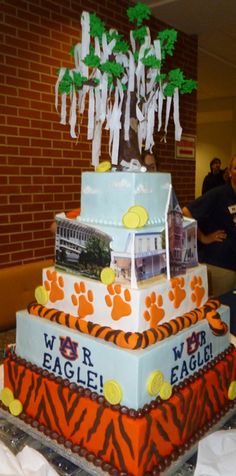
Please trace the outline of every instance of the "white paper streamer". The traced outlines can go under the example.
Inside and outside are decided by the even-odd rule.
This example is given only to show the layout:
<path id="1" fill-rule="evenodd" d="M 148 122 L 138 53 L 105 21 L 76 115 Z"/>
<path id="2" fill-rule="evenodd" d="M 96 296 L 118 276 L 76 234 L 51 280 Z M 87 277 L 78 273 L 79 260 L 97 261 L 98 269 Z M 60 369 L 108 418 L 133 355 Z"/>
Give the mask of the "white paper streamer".
<path id="1" fill-rule="evenodd" d="M 115 99 L 111 116 L 110 120 L 111 140 L 110 144 L 112 145 L 112 153 L 111 151 L 112 164 L 117 165 L 118 161 L 119 144 L 120 138 L 120 134 L 121 122 L 120 124 L 121 110 L 123 101 L 123 97 L 124 95 L 121 83 L 118 79 L 117 81 L 117 85 L 115 89 Z"/>
<path id="2" fill-rule="evenodd" d="M 67 95 L 66 93 L 62 93 L 61 98 L 61 118 L 60 123 L 63 125 L 67 124 L 66 123 L 66 103 Z"/>
<path id="3" fill-rule="evenodd" d="M 81 60 L 82 58 L 81 65 L 81 73 L 86 77 L 88 77 L 88 67 L 83 63 L 83 59 L 89 54 L 90 36 L 90 15 L 89 13 L 84 11 L 81 16 L 82 35 L 81 52 Z"/>
<path id="4" fill-rule="evenodd" d="M 162 117 L 163 103 L 164 97 L 163 92 L 161 87 L 158 92 L 158 130 L 159 132 L 162 126 Z"/>
<path id="5" fill-rule="evenodd" d="M 72 95 L 71 105 L 70 110 L 70 116 L 69 120 L 70 128 L 70 134 L 72 138 L 76 138 L 77 137 L 75 132 L 76 120 L 76 104 L 77 100 L 76 95 L 75 88 L 73 88 Z"/>
<path id="6" fill-rule="evenodd" d="M 95 44 L 95 56 L 96 54 L 99 58 L 101 54 L 101 51 L 99 39 L 100 38 L 96 37 L 94 38 Z"/>
<path id="7" fill-rule="evenodd" d="M 101 137 L 102 125 L 100 121 L 99 121 L 95 123 L 94 137 L 92 143 L 92 165 L 96 167 L 99 163 L 99 159 L 101 154 Z"/>
<path id="8" fill-rule="evenodd" d="M 182 128 L 180 124 L 179 115 L 179 89 L 175 87 L 173 101 L 174 107 L 174 111 L 173 115 L 175 127 L 175 140 L 180 142 L 182 133 Z"/>
<path id="9" fill-rule="evenodd" d="M 60 81 L 61 81 L 66 71 L 66 68 L 61 68 L 59 72 L 58 78 L 55 85 L 55 106 L 57 112 L 58 110 L 58 94 Z"/>
<path id="10" fill-rule="evenodd" d="M 101 78 L 101 114 L 100 119 L 102 122 L 102 123 L 104 122 L 106 117 L 107 101 L 108 88 L 107 75 L 108 74 L 104 73 Z"/>
<path id="11" fill-rule="evenodd" d="M 157 107 L 156 106 L 156 94 L 154 93 L 148 107 L 147 118 L 147 124 L 146 139 L 145 148 L 146 150 L 150 150 L 151 153 L 154 143 L 153 137 L 155 120 L 155 115 Z"/>
<path id="12" fill-rule="evenodd" d="M 158 40 L 154 40 L 153 44 L 154 42 L 154 45 L 155 55 L 157 59 L 161 61 L 161 47 L 160 40 L 156 39 Z"/>
<path id="13" fill-rule="evenodd" d="M 131 29 L 130 34 L 130 41 L 133 53 L 135 53 L 136 49 L 136 45 L 135 40 L 133 36 L 133 32 Z"/>
<path id="14" fill-rule="evenodd" d="M 135 79 L 135 65 L 134 58 L 131 52 L 129 50 L 129 66 L 128 83 L 128 91 L 132 92 L 134 91 Z"/>
<path id="15" fill-rule="evenodd" d="M 75 45 L 74 50 L 74 58 L 76 70 L 79 71 L 81 70 L 81 44 L 79 43 Z"/>
<path id="16" fill-rule="evenodd" d="M 89 140 L 93 139 L 94 133 L 94 92 L 92 88 L 90 88 L 89 93 L 89 101 L 88 116 L 88 120 L 87 135 L 87 139 Z"/>
<path id="17" fill-rule="evenodd" d="M 125 111 L 124 129 L 125 133 L 124 132 L 124 137 L 125 141 L 129 141 L 129 137 L 130 121 L 130 100 L 131 98 L 129 90 L 128 90 L 126 98 Z"/>
<path id="18" fill-rule="evenodd" d="M 171 104 L 172 100 L 172 96 L 167 96 L 166 101 L 166 112 L 165 121 L 165 125 L 164 130 L 166 134 L 167 132 L 168 124 L 169 120 Z"/>

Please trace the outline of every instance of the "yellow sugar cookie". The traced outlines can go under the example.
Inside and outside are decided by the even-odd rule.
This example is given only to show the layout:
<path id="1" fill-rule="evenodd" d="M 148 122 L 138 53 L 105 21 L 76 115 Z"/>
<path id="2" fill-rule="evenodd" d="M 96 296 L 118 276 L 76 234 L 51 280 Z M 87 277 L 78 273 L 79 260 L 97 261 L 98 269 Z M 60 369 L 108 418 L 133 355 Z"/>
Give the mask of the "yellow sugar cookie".
<path id="1" fill-rule="evenodd" d="M 145 207 L 137 205 L 133 205 L 135 206 L 130 207 L 128 211 L 131 212 L 136 213 L 139 217 L 140 221 L 138 226 L 141 227 L 143 227 L 146 223 L 149 217 L 148 213 Z"/>
<path id="2" fill-rule="evenodd" d="M 162 372 L 158 370 L 155 371 L 154 370 L 148 380 L 148 391 L 149 395 L 154 396 L 158 395 L 159 392 L 164 381 L 164 378 Z"/>
<path id="3" fill-rule="evenodd" d="M 140 219 L 138 214 L 133 212 L 129 212 L 129 211 L 123 216 L 122 221 L 123 225 L 127 228 L 133 229 L 131 228 L 137 228 L 139 227 Z"/>
<path id="4" fill-rule="evenodd" d="M 110 267 L 106 267 L 104 268 L 103 268 L 100 275 L 100 280 L 101 278 L 102 283 L 107 285 L 112 284 L 115 280 L 116 275 L 115 271 L 111 268 Z"/>
<path id="5" fill-rule="evenodd" d="M 48 300 L 48 292 L 44 286 L 42 284 L 35 289 L 35 298 L 38 304 L 44 305 L 47 304 Z"/>
<path id="6" fill-rule="evenodd" d="M 108 161 L 104 161 L 100 163 L 99 163 L 97 167 L 95 169 L 96 172 L 105 172 L 109 170 L 110 170 L 111 166 L 111 163 Z"/>
<path id="7" fill-rule="evenodd" d="M 109 380 L 104 383 L 104 396 L 105 398 L 110 404 L 115 405 L 120 403 L 122 399 L 123 395 L 122 394 L 122 390 L 119 383 L 115 380 Z"/>
<path id="8" fill-rule="evenodd" d="M 23 406 L 19 399 L 15 399 L 10 403 L 9 408 L 10 412 L 13 416 L 17 416 L 20 415 L 21 412 L 22 414 Z"/>
<path id="9" fill-rule="evenodd" d="M 228 391 L 228 397 L 230 400 L 234 400 L 236 397 L 236 382 L 234 379 L 230 384 Z"/>
<path id="10" fill-rule="evenodd" d="M 7 387 L 5 387 L 1 390 L 0 395 L 0 399 L 5 406 L 8 407 L 9 407 L 10 403 L 14 400 L 14 396 L 12 390 Z"/>
<path id="11" fill-rule="evenodd" d="M 168 382 L 163 382 L 160 389 L 160 395 L 161 399 L 166 400 L 167 400 L 171 397 L 172 393 L 172 387 L 170 383 Z"/>

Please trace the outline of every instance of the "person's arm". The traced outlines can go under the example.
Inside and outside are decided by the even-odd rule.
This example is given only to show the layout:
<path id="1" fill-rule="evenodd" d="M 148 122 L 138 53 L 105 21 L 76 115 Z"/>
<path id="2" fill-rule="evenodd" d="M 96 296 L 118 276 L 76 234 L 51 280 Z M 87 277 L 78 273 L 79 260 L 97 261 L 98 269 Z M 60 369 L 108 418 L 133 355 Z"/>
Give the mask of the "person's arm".
<path id="1" fill-rule="evenodd" d="M 204 234 L 198 226 L 197 229 L 197 238 L 201 243 L 205 244 L 209 244 L 215 242 L 222 242 L 227 236 L 224 230 L 220 229 L 208 234 Z M 190 211 L 187 207 L 183 207 L 182 212 L 185 217 L 190 218 L 194 218 Z"/>

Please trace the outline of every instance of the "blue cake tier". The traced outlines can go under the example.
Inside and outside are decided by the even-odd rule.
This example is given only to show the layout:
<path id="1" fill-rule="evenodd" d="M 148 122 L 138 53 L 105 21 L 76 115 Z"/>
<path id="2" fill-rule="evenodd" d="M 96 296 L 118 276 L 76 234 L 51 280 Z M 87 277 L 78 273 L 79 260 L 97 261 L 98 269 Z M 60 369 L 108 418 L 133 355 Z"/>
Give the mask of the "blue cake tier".
<path id="1" fill-rule="evenodd" d="M 82 174 L 81 201 L 81 209 L 80 220 L 90 224 L 100 224 L 122 226 L 122 218 L 129 208 L 135 205 L 141 206 L 145 208 L 149 216 L 147 225 L 157 225 L 164 222 L 166 205 L 171 184 L 171 175 L 167 173 L 117 172 L 98 173 L 94 172 L 86 172 Z"/>

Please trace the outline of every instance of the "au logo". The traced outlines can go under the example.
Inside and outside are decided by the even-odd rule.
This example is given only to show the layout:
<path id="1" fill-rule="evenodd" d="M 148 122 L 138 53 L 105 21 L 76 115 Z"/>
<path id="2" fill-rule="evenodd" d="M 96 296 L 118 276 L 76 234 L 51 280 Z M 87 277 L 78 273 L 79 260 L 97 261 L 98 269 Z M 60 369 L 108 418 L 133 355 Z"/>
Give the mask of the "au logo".
<path id="1" fill-rule="evenodd" d="M 60 337 L 60 347 L 59 349 L 63 357 L 64 357 L 69 360 L 73 361 L 77 359 L 78 357 L 78 343 L 74 342 L 71 338 L 67 336 L 68 337 Z"/>

